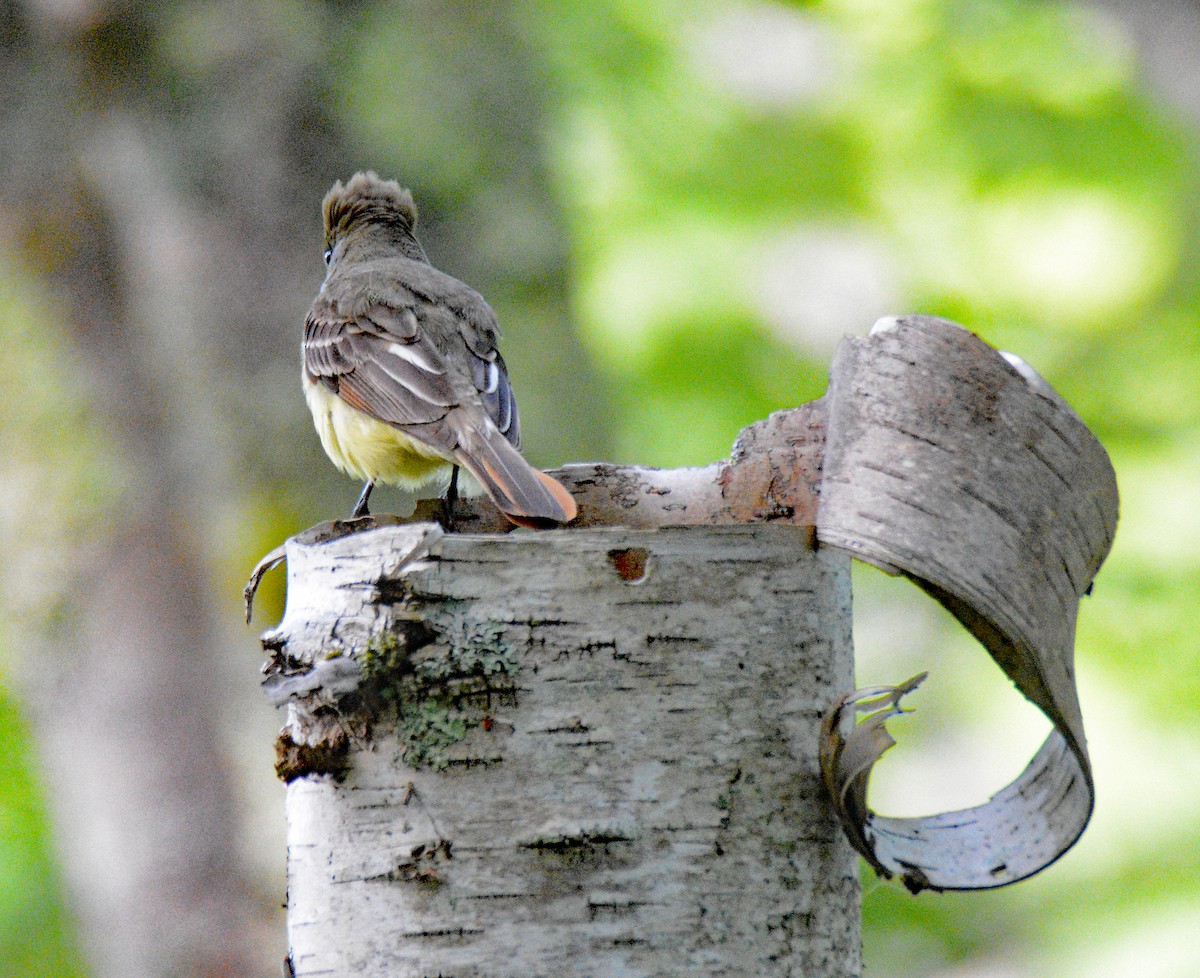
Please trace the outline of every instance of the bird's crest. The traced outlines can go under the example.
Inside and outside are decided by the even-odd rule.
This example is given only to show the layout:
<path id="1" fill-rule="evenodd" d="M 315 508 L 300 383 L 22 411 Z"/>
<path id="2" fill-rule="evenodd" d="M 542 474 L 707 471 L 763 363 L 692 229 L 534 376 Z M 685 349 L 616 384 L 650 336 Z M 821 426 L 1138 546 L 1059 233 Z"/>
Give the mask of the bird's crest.
<path id="1" fill-rule="evenodd" d="M 417 210 L 410 191 L 401 187 L 395 180 L 383 180 L 374 171 L 357 172 L 344 184 L 338 180 L 325 196 L 322 207 L 326 245 L 330 246 L 356 224 L 366 222 L 398 225 L 411 234 L 417 219 Z"/>

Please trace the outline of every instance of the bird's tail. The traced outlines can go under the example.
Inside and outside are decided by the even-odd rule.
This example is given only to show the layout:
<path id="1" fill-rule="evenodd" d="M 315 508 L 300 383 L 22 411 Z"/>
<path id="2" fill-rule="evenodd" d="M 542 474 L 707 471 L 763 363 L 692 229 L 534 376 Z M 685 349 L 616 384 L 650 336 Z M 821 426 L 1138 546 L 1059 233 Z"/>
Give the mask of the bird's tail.
<path id="1" fill-rule="evenodd" d="M 493 424 L 488 423 L 461 435 L 455 461 L 467 469 L 479 482 L 499 509 L 514 523 L 531 528 L 544 528 L 568 522 L 575 518 L 577 511 L 575 500 L 562 484 L 547 474 L 533 467 Z"/>

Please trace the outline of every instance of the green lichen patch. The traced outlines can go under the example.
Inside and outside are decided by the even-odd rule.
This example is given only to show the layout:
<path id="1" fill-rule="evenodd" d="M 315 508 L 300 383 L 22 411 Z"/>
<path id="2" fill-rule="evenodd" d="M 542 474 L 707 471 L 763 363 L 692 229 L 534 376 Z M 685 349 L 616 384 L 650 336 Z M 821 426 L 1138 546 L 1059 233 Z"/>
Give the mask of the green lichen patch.
<path id="1" fill-rule="evenodd" d="M 400 621 L 392 629 L 372 637 L 365 647 L 356 651 L 355 656 L 360 665 L 366 683 L 380 691 L 412 670 L 412 657 L 416 651 L 436 640 L 436 633 L 421 621 Z"/>
<path id="2" fill-rule="evenodd" d="M 505 639 L 505 625 L 494 622 L 457 624 L 435 634 L 434 640 L 415 646 L 402 635 L 390 633 L 375 638 L 359 655 L 373 698 L 383 713 L 391 713 L 404 744 L 403 760 L 409 765 L 443 770 L 453 762 L 448 752 L 476 726 L 491 730 L 491 714 L 496 705 L 516 702 L 514 678 L 520 668 L 516 652 Z"/>
<path id="3" fill-rule="evenodd" d="M 431 699 L 417 702 L 406 702 L 401 705 L 398 718 L 398 729 L 405 742 L 404 761 L 412 767 L 427 766 L 441 771 L 448 766 L 447 750 L 464 739 L 469 728 L 468 718 L 460 712 L 453 712 L 441 703 Z"/>

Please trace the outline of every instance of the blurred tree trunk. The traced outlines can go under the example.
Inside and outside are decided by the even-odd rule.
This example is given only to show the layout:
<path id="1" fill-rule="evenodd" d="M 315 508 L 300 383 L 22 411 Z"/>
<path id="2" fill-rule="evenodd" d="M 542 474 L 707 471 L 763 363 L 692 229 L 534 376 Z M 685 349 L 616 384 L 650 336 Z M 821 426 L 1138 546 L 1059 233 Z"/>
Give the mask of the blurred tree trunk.
<path id="1" fill-rule="evenodd" d="M 21 663 L 24 689 L 31 704 L 64 867 L 86 957 L 98 976 L 263 975 L 278 969 L 277 911 L 245 852 L 234 771 L 220 717 L 225 685 L 218 649 L 234 647 L 211 595 L 232 519 L 245 504 L 238 474 L 245 452 L 228 411 L 226 364 L 256 339 L 244 328 L 251 303 L 262 321 L 276 322 L 301 256 L 279 233 L 295 211 L 271 216 L 261 183 L 292 162 L 282 139 L 308 66 L 304 60 L 284 61 L 294 72 L 254 80 L 276 91 L 235 111 L 264 113 L 254 146 L 222 130 L 221 115 L 232 121 L 241 85 L 215 91 L 208 137 L 228 158 L 206 159 L 209 180 L 239 173 L 234 193 L 195 190 L 203 175 L 188 171 L 187 115 L 167 92 L 160 28 L 176 12 L 169 6 L 41 3 L 6 9 L 3 120 L 7 178 L 2 200 L 5 237 L 34 269 L 46 273 L 66 322 L 52 324 L 78 344 L 95 390 L 93 426 L 106 434 L 122 495 L 103 515 L 109 525 L 87 528 L 87 549 L 57 598 L 56 630 Z M 275 39 L 263 23 L 249 22 L 238 42 L 260 55 Z M 278 265 L 252 288 L 246 279 L 263 271 L 267 254 Z"/>
<path id="2" fill-rule="evenodd" d="M 204 4 L 47 0 L 0 0 L 0 242 L 50 283 L 63 321 L 51 324 L 82 353 L 79 384 L 95 393 L 86 430 L 63 432 L 64 439 L 101 439 L 121 496 L 81 527 L 69 515 L 98 493 L 92 486 L 43 486 L 47 520 L 58 523 L 63 576 L 36 614 L 52 625 L 27 628 L 19 678 L 32 709 L 67 879 L 87 956 L 100 977 L 274 974 L 284 947 L 277 904 L 283 882 L 265 882 L 249 857 L 231 744 L 249 739 L 222 726 L 226 716 L 272 719 L 259 697 L 246 635 L 240 632 L 235 579 L 263 545 L 330 506 L 335 485 L 348 506 L 354 490 L 322 463 L 297 386 L 299 323 L 321 276 L 318 204 L 332 179 L 349 174 L 343 128 L 322 102 L 330 88 L 323 74 L 341 70 L 340 4 L 247 2 Z M 472 229 L 463 228 L 462 250 L 476 249 Z M 269 756 L 264 753 L 256 775 L 270 779 Z M 222 654 L 241 648 L 248 658 L 226 662 Z M 28 407 L 54 415 L 53 404 Z"/>

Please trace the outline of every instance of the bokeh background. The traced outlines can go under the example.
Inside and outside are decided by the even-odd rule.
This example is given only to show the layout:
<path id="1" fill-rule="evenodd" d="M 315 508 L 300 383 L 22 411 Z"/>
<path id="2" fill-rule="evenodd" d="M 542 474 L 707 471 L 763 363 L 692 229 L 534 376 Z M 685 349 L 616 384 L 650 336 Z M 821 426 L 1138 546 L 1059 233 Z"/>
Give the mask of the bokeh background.
<path id="1" fill-rule="evenodd" d="M 999 893 L 911 897 L 890 885 L 865 882 L 866 962 L 874 978 L 1012 978 L 1200 975 L 1200 682 L 1195 621 L 1200 610 L 1200 168 L 1200 5 L 1192 0 L 827 0 L 808 3 L 708 0 L 197 0 L 0 0 L 0 681 L 0 975 L 114 978 L 277 975 L 284 948 L 282 790 L 271 775 L 277 719 L 258 693 L 258 632 L 281 613 L 280 578 L 266 582 L 253 629 L 241 625 L 240 588 L 256 558 L 294 531 L 349 509 L 358 490 L 322 457 L 298 386 L 300 323 L 323 274 L 318 204 L 331 181 L 368 166 L 411 185 L 422 212 L 420 234 L 435 263 L 479 288 L 498 310 L 531 458 L 540 465 L 600 459 L 678 467 L 722 458 L 744 424 L 822 394 L 834 344 L 887 312 L 921 311 L 955 318 L 1032 363 L 1065 395 L 1112 452 L 1124 498 L 1116 547 L 1081 615 L 1078 653 L 1081 694 L 1100 787 L 1097 814 L 1079 846 L 1043 875 Z M 892 682 L 933 670 L 878 777 L 874 807 L 899 815 L 979 803 L 1021 769 L 1046 729 L 978 648 L 916 589 L 866 570 L 856 574 L 860 681 Z M 376 507 L 404 504 L 385 490 Z"/>

